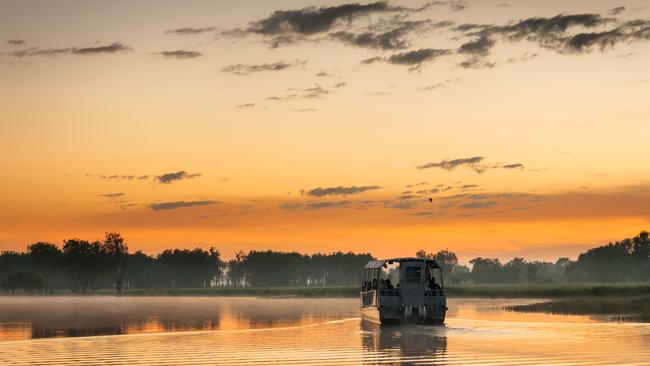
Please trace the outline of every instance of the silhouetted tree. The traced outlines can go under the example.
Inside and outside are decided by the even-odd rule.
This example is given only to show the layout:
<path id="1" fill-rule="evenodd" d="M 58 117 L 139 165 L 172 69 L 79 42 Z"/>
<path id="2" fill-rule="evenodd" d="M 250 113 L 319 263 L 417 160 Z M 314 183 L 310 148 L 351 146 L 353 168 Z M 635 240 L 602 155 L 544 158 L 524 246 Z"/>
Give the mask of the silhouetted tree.
<path id="1" fill-rule="evenodd" d="M 65 266 L 71 278 L 72 284 L 71 291 L 85 293 L 90 289 L 93 293 L 95 289 L 95 284 L 100 275 L 105 271 L 105 262 L 103 257 L 100 242 L 89 243 L 88 241 L 77 239 L 69 239 L 64 241 L 64 245 L 63 250 Z"/>
<path id="2" fill-rule="evenodd" d="M 105 238 L 101 246 L 101 251 L 106 257 L 106 262 L 107 268 L 112 278 L 113 284 L 118 295 L 121 294 L 125 272 L 126 260 L 128 256 L 128 247 L 119 233 L 112 232 L 114 233 L 106 233 Z"/>
<path id="3" fill-rule="evenodd" d="M 22 289 L 25 293 L 30 294 L 36 292 L 40 292 L 44 286 L 43 282 L 39 276 L 32 271 L 21 271 L 10 275 L 1 282 L 0 283 L 0 287 L 7 292 L 15 293 L 16 289 Z"/>
<path id="4" fill-rule="evenodd" d="M 53 288 L 52 279 L 55 273 L 60 269 L 62 262 L 63 254 L 59 248 L 53 244 L 44 242 L 38 242 L 28 246 L 29 255 L 34 269 L 43 281 L 45 291 L 49 292 L 53 292 Z"/>

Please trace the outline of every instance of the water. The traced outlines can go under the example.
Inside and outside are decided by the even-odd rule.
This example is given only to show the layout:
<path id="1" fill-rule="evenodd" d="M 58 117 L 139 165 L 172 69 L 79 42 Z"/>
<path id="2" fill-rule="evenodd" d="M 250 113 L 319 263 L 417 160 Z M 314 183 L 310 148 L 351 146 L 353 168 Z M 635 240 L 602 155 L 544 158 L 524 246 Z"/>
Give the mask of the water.
<path id="1" fill-rule="evenodd" d="M 357 299 L 268 299 L 246 298 L 116 298 L 104 297 L 68 298 L 30 298 L 0 297 L 0 365 L 104 364 L 117 365 L 223 365 L 258 364 L 279 365 L 467 365 L 605 365 L 650 365 L 650 323 L 614 323 L 583 316 L 513 313 L 502 310 L 503 306 L 529 302 L 525 300 L 495 300 L 477 299 L 449 300 L 450 312 L 445 326 L 379 327 L 359 320 Z"/>

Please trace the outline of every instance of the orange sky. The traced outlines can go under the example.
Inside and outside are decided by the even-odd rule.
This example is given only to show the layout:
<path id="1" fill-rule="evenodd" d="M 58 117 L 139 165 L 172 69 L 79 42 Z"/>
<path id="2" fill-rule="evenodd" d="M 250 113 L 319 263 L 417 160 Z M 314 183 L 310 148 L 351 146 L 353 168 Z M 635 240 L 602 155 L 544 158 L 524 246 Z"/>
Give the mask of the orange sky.
<path id="1" fill-rule="evenodd" d="M 344 250 L 369 251 L 378 256 L 406 256 L 422 248 L 433 251 L 448 247 L 466 261 L 476 255 L 553 259 L 561 255 L 573 256 L 588 247 L 631 236 L 650 226 L 650 171 L 647 148 L 650 84 L 650 9 L 644 1 L 454 1 L 423 7 L 424 1 L 349 4 L 331 1 L 172 2 L 7 1 L 0 4 L 0 137 L 1 155 L 0 250 L 22 250 L 33 241 L 59 242 L 68 237 L 99 238 L 106 231 L 121 231 L 132 249 L 155 253 L 166 247 L 217 246 L 227 258 L 240 249 L 273 249 L 306 252 Z"/>

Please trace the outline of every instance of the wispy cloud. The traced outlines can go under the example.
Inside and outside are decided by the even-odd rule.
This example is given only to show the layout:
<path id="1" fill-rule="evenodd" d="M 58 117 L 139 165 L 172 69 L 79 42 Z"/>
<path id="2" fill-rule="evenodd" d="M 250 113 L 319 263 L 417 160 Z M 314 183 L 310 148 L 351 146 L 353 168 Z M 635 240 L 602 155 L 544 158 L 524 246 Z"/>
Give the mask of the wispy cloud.
<path id="1" fill-rule="evenodd" d="M 164 51 L 157 53 L 160 55 L 166 58 L 183 59 L 190 59 L 199 57 L 203 56 L 203 53 L 196 51 L 191 51 L 179 49 L 179 50 L 168 51 Z"/>
<path id="2" fill-rule="evenodd" d="M 166 173 L 161 175 L 155 176 L 156 181 L 161 184 L 169 184 L 178 181 L 190 179 L 201 176 L 200 173 L 189 174 L 185 171 L 177 171 L 179 172 Z"/>
<path id="3" fill-rule="evenodd" d="M 90 47 L 49 48 L 41 48 L 35 47 L 11 52 L 10 55 L 18 58 L 40 56 L 49 56 L 49 57 L 67 54 L 80 55 L 89 55 L 108 54 L 128 52 L 133 51 L 133 47 L 117 42 L 106 45 Z"/>
<path id="4" fill-rule="evenodd" d="M 182 36 L 193 35 L 213 32 L 217 30 L 217 28 L 213 26 L 206 27 L 187 27 L 177 28 L 164 31 L 167 34 L 181 35 Z"/>
<path id="5" fill-rule="evenodd" d="M 198 207 L 213 205 L 219 203 L 219 201 L 205 200 L 201 201 L 179 201 L 167 202 L 153 203 L 148 206 L 154 211 L 167 210 L 172 210 L 181 208 Z"/>
<path id="6" fill-rule="evenodd" d="M 382 187 L 375 185 L 369 186 L 352 186 L 344 187 L 346 186 L 329 187 L 325 188 L 321 187 L 315 188 L 304 193 L 308 196 L 318 197 L 329 196 L 334 196 L 341 195 L 339 196 L 353 195 L 380 189 Z"/>
<path id="7" fill-rule="evenodd" d="M 237 75 L 248 75 L 254 73 L 269 71 L 281 71 L 303 66 L 308 62 L 304 60 L 297 60 L 291 63 L 287 62 L 264 63 L 262 64 L 239 64 L 229 65 L 220 70 L 225 73 L 229 73 Z"/>

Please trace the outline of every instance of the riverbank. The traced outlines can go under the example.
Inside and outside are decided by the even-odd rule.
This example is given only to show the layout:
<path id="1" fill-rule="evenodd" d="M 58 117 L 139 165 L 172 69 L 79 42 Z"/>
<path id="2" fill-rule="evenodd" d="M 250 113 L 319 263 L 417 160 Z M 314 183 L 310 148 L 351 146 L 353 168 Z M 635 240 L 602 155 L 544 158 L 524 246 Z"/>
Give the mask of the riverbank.
<path id="1" fill-rule="evenodd" d="M 650 322 L 650 296 L 616 297 L 608 296 L 599 298 L 587 297 L 562 299 L 558 299 L 532 304 L 507 306 L 506 310 L 521 312 L 538 312 L 568 315 L 598 315 L 614 317 L 620 320 L 624 320 Z"/>
<path id="2" fill-rule="evenodd" d="M 650 282 L 641 284 L 509 284 L 487 285 L 452 285 L 447 287 L 447 295 L 451 298 L 543 298 L 549 299 L 566 298 L 634 297 L 650 296 Z M 247 296 L 270 297 L 284 296 L 305 297 L 359 297 L 359 288 L 355 286 L 327 286 L 323 287 L 227 287 L 201 288 L 163 288 L 141 289 L 125 289 L 121 296 Z M 96 291 L 91 295 L 108 296 L 115 295 L 114 290 L 102 289 Z M 60 290 L 55 292 L 52 296 L 65 296 L 74 295 L 67 291 Z"/>

